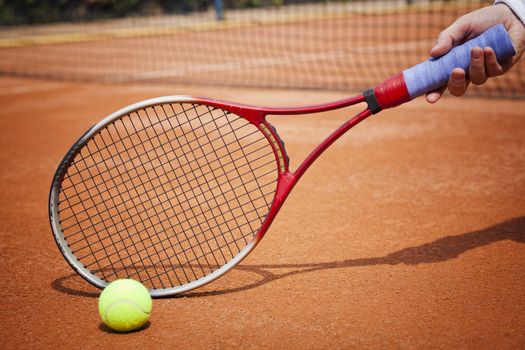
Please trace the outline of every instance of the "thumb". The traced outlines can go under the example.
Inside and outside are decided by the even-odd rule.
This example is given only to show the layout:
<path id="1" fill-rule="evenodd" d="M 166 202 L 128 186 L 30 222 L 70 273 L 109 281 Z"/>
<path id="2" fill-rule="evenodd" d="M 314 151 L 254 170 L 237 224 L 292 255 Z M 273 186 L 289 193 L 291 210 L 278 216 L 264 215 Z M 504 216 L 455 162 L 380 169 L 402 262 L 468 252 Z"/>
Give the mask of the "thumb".
<path id="1" fill-rule="evenodd" d="M 468 36 L 470 27 L 470 21 L 467 15 L 458 19 L 451 25 L 440 33 L 436 42 L 434 46 L 430 51 L 430 55 L 433 57 L 439 57 L 445 54 L 449 51 L 455 46 L 463 43 Z"/>

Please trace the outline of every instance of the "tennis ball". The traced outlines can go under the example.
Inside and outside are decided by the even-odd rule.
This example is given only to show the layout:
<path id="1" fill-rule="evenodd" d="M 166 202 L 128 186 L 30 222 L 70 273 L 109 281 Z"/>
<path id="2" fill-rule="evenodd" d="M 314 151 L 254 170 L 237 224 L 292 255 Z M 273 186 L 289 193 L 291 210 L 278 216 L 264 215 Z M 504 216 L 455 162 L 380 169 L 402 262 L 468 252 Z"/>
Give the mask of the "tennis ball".
<path id="1" fill-rule="evenodd" d="M 152 308 L 152 299 L 147 289 L 139 282 L 129 279 L 120 279 L 112 282 L 103 290 L 99 298 L 98 307 L 101 318 L 106 325 L 114 330 L 124 332 L 136 330 L 141 327 L 148 321 Z"/>

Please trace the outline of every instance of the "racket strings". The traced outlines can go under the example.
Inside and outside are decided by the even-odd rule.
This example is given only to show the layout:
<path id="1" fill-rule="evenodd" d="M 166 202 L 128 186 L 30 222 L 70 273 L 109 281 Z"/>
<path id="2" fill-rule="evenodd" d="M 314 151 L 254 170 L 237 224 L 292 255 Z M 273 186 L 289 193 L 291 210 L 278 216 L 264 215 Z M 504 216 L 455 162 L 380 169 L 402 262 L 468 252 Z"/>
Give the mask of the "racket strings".
<path id="1" fill-rule="evenodd" d="M 239 209 L 243 207 L 245 205 L 250 203 L 251 202 L 247 201 L 231 209 Z M 265 188 L 266 186 L 273 185 L 275 181 L 271 181 L 267 183 L 262 185 L 261 184 L 261 188 Z M 256 198 L 254 199 L 256 200 L 265 200 L 265 197 L 266 196 L 262 195 Z M 268 175 L 273 172 L 275 171 L 272 167 L 271 170 L 261 175 L 264 175 L 262 176 Z M 228 223 L 233 221 L 235 219 L 229 219 L 231 220 L 227 220 L 223 223 L 229 224 Z M 245 225 L 250 224 L 251 224 L 251 222 L 247 222 L 239 227 L 239 228 Z M 148 232 L 147 231 L 148 229 L 152 227 L 153 226 L 149 226 L 144 228 L 146 229 L 144 231 Z M 254 209 L 256 209 L 255 211 L 263 208 L 265 206 L 262 206 Z M 273 160 L 269 162 L 262 165 L 268 165 L 273 162 Z M 82 260 L 88 256 L 83 256 L 78 259 Z M 175 215 L 171 217 L 169 217 L 165 220 L 167 220 L 171 219 L 175 217 Z M 81 250 L 86 247 L 78 247 L 77 250 Z M 215 227 L 210 227 L 211 229 L 218 228 L 218 226 L 213 226 Z M 101 250 L 92 252 L 90 253 L 97 253 Z M 114 253 L 109 255 L 110 257 L 115 254 L 116 254 L 116 252 Z M 213 207 L 207 210 L 208 211 L 214 209 Z M 102 269 L 109 267 L 107 266 L 103 266 Z M 77 242 L 71 242 L 72 245 L 76 243 Z M 134 235 L 137 235 L 141 232 L 138 232 Z M 143 250 L 139 251 L 137 253 L 141 253 Z M 128 229 L 132 227 L 124 227 Z M 194 236 L 199 236 L 199 233 Z M 268 206 L 269 203 L 264 204 Z M 214 207 L 218 209 L 219 206 Z M 71 234 L 71 236 L 75 235 L 76 234 Z M 191 227 L 192 230 L 195 227 Z M 219 204 L 223 204 L 225 203 L 221 203 Z M 250 213 L 252 212 L 254 211 L 250 211 Z M 150 247 L 146 247 L 146 249 L 148 248 Z M 108 228 L 107 225 L 106 228 Z M 258 168 L 254 169 L 255 170 Z M 238 187 L 241 185 L 237 186 Z M 84 237 L 87 238 L 89 237 Z M 85 266 L 88 267 L 90 266 Z"/>
<path id="2" fill-rule="evenodd" d="M 258 166 L 255 170 L 273 163 L 273 161 L 271 160 Z M 118 187 L 119 185 L 124 183 L 120 183 L 113 186 L 107 188 L 106 192 L 110 193 L 110 191 Z M 134 196 L 129 198 L 132 201 L 140 197 L 140 195 L 145 194 L 145 192 L 141 192 Z M 252 152 L 248 153 L 249 156 L 253 153 L 260 151 L 267 146 L 264 145 Z M 214 168 L 216 169 L 211 169 L 207 172 L 202 174 L 202 177 L 212 173 L 214 170 L 218 170 L 218 168 Z M 135 176 L 130 178 L 129 180 L 139 179 L 140 173 Z M 266 156 L 264 154 L 256 158 L 252 161 L 256 161 Z M 211 187 L 210 190 L 220 187 L 223 183 L 215 185 L 215 187 Z M 89 190 L 84 191 L 77 193 L 78 197 Z M 89 210 L 95 207 L 95 205 L 90 206 L 92 207 L 87 207 L 86 210 Z M 240 175 L 246 175 L 251 171 L 249 170 Z M 79 232 L 69 234 L 73 236 L 77 233 L 82 233 L 82 231 L 77 231 Z M 180 184 L 183 185 L 189 184 L 189 182 L 185 182 Z M 74 214 L 70 217 L 62 219 L 66 220 L 72 217 Z M 94 186 L 88 189 L 91 190 L 96 186 Z M 227 165 L 233 164 L 233 162 L 226 164 Z M 62 229 L 67 229 L 70 227 L 65 227 Z M 245 165 L 242 165 L 238 168 L 241 168 Z M 234 170 L 230 170 L 228 173 L 232 172 Z M 87 217 L 84 221 L 89 220 Z M 112 209 L 115 207 L 111 207 L 108 209 Z M 172 197 L 168 199 L 173 199 Z M 255 180 L 250 181 L 256 181 Z"/>
<path id="3" fill-rule="evenodd" d="M 226 202 L 220 202 L 222 203 L 217 203 L 218 205 L 211 207 L 203 212 L 203 214 L 210 212 L 215 209 L 219 209 L 221 204 L 226 204 Z M 73 245 L 85 241 L 85 239 L 91 238 L 91 236 L 83 236 L 76 241 L 71 241 L 70 244 Z M 250 202 L 246 201 L 235 207 L 230 208 L 234 210 L 242 208 L 242 206 L 247 204 Z M 161 223 L 172 219 L 176 218 L 176 214 L 174 214 L 165 218 Z M 274 181 L 270 181 L 262 185 L 261 188 L 264 188 L 268 186 L 274 185 Z M 254 198 L 254 200 L 265 200 L 264 195 Z M 88 246 L 77 246 L 77 251 L 81 251 Z M 76 235 L 82 234 L 82 231 L 73 233 L 69 237 L 71 238 Z M 140 215 L 146 213 L 145 209 L 144 211 L 136 211 Z M 145 226 L 143 231 L 147 231 L 147 230 L 153 226 Z M 273 168 L 272 170 L 262 175 L 268 175 L 273 172 Z M 158 204 L 164 204 L 170 202 L 167 200 Z M 142 231 L 138 231 L 133 235 L 139 235 Z M 224 222 L 227 223 L 235 219 L 233 218 Z M 183 223 L 189 223 L 189 220 L 180 222 Z M 124 229 L 128 229 L 132 227 L 124 226 Z M 113 228 L 115 226 L 109 226 L 109 228 Z M 95 225 L 101 223 L 101 221 L 95 224 Z M 213 226 L 210 228 L 214 228 L 217 226 Z M 91 234 L 96 236 L 96 233 Z M 153 208 L 151 207 L 146 209 Z M 198 236 L 198 234 L 195 235 Z"/>
<path id="4" fill-rule="evenodd" d="M 215 260 L 216 262 L 217 260 L 215 258 L 215 256 L 213 256 Z M 209 262 L 206 258 L 206 262 L 209 263 Z M 158 275 L 159 275 L 158 271 L 157 274 Z M 196 253 L 194 252 L 193 252 L 194 254 Z M 150 276 L 149 276 L 150 278 L 152 277 Z"/>
<path id="5" fill-rule="evenodd" d="M 124 240 L 124 239 L 119 230 L 115 232 L 118 237 L 114 235 L 109 235 L 104 238 L 101 238 L 99 229 L 95 229 L 98 225 L 92 222 L 92 218 L 90 215 L 89 219 L 91 228 L 93 228 L 97 239 L 104 244 L 101 245 L 100 255 L 110 256 L 116 254 L 119 261 L 124 261 L 125 257 L 120 254 L 125 250 L 129 257 L 129 250 L 131 247 L 124 244 L 118 244 Z M 105 220 L 110 220 L 110 226 L 118 227 L 113 216 L 110 215 L 99 222 L 103 231 L 109 232 L 109 228 Z M 152 259 L 151 255 L 147 252 L 146 256 L 138 255 L 140 263 L 145 264 L 147 258 Z M 96 256 L 97 251 L 92 249 L 92 242 L 87 241 L 90 252 L 90 256 Z M 107 200 L 114 200 L 110 197 L 98 204 L 104 207 L 106 212 L 108 213 Z M 99 270 L 104 271 L 105 266 L 100 266 L 100 260 L 95 259 L 95 262 Z M 102 195 L 97 186 L 93 189 L 97 191 L 96 195 L 101 197 Z M 131 240 L 132 245 L 137 251 L 137 242 Z M 149 278 L 151 278 L 150 271 L 145 271 Z M 88 195 L 92 201 L 94 199 L 89 191 Z M 113 254 L 108 253 L 109 249 L 114 250 Z M 136 230 L 136 225 L 134 221 L 132 221 L 134 227 Z M 86 209 L 82 201 L 81 203 L 84 210 Z M 84 157 L 81 162 L 87 162 Z M 119 213 L 120 220 L 122 220 L 121 214 Z M 106 278 L 107 277 L 104 273 L 102 277 Z M 156 267 L 154 264 L 153 267 L 156 271 Z"/>
<path id="6" fill-rule="evenodd" d="M 206 256 L 203 252 L 201 255 L 196 256 L 192 259 L 187 261 L 183 267 L 190 267 L 192 271 L 197 267 L 198 267 L 202 275 L 206 275 L 211 270 L 217 269 L 221 267 L 221 265 L 208 264 L 204 267 L 199 260 L 206 259 Z M 170 279 L 170 267 L 172 268 L 172 266 L 164 266 L 163 264 L 156 264 L 163 266 L 165 269 L 152 276 L 150 276 L 150 279 L 154 279 L 156 278 L 162 283 L 162 278 L 160 277 L 166 276 Z M 134 278 L 135 276 L 139 276 L 141 272 L 146 271 L 150 267 L 155 267 L 153 266 L 143 266 L 142 268 L 138 269 L 134 272 L 128 274 L 128 278 Z M 183 284 L 183 279 L 182 281 L 176 273 L 175 275 L 178 281 L 179 285 Z M 188 280 L 186 269 L 182 269 L 184 275 Z M 227 247 L 227 243 L 223 245 L 218 247 L 219 249 Z M 118 273 L 114 272 L 110 274 L 118 278 Z M 241 240 L 243 238 L 237 238 L 237 240 Z M 171 285 L 176 285 L 172 283 Z M 169 286 L 164 285 L 165 287 Z M 154 270 L 158 271 L 157 269 Z"/>
<path id="7" fill-rule="evenodd" d="M 98 253 L 103 251 L 104 249 L 102 248 L 97 251 L 92 251 L 88 254 L 87 255 L 78 257 L 80 261 L 92 254 Z M 266 208 L 266 204 L 260 206 L 249 212 L 247 213 L 250 214 L 256 212 L 260 209 Z M 232 218 L 228 220 L 223 223 L 228 224 L 234 221 L 235 219 L 236 218 Z M 84 248 L 88 248 L 88 246 L 85 246 L 77 248 L 77 251 L 80 251 L 84 249 Z M 196 239 L 199 236 L 204 234 L 202 231 L 201 233 L 200 233 L 195 234 Z M 219 228 L 218 224 L 217 226 L 211 226 L 210 229 L 212 229 Z M 152 228 L 152 226 L 148 226 L 144 232 L 147 232 L 147 229 Z M 108 255 L 108 257 L 110 257 L 115 254 L 117 254 L 117 252 Z M 255 200 L 257 200 L 262 199 L 262 195 L 261 197 L 255 198 Z M 138 232 L 133 235 L 134 236 L 139 236 L 139 232 Z M 241 227 L 249 224 L 248 223 L 242 224 Z M 175 216 L 168 218 L 169 219 L 175 218 L 177 216 L 173 215 Z M 232 209 L 237 209 L 241 207 L 242 206 L 239 206 Z M 141 250 L 136 253 L 140 253 L 144 250 Z M 110 266 L 105 266 L 101 268 L 106 268 Z M 247 204 L 246 202 L 241 204 L 243 205 Z M 92 266 L 90 265 L 86 265 L 86 267 Z M 184 244 L 184 241 L 179 242 Z M 146 249 L 150 247 L 149 246 L 144 248 Z M 165 238 L 169 240 L 169 237 Z M 129 237 L 132 238 L 132 236 Z M 72 245 L 74 244 L 73 242 Z M 191 245 L 190 248 L 192 247 Z"/>
<path id="8" fill-rule="evenodd" d="M 204 274 L 205 270 L 200 262 L 200 258 L 206 258 L 206 255 L 202 254 L 203 255 L 196 256 L 192 259 L 187 261 L 186 264 L 188 266 L 194 267 L 193 263 L 197 261 L 197 265 Z M 137 276 L 141 273 L 139 272 L 145 271 L 149 267 L 153 267 L 145 265 L 140 269 L 136 269 L 136 272 L 128 274 L 129 279 Z M 153 276 L 150 276 L 150 278 L 156 278 L 160 277 L 164 275 L 169 275 L 169 268 Z M 100 268 L 103 270 L 107 268 L 110 272 L 109 276 L 113 275 L 118 277 L 117 269 L 108 269 L 109 266 Z M 207 267 L 216 269 L 221 267 L 221 265 L 208 265 Z M 220 248 L 227 248 L 226 242 L 224 245 L 217 247 Z M 238 241 L 244 238 L 240 237 L 236 239 Z M 178 282 L 182 284 L 180 278 Z M 262 205 L 260 209 L 264 208 Z M 174 266 L 170 266 L 171 268 Z"/>
<path id="9" fill-rule="evenodd" d="M 260 131 L 255 129 L 252 133 L 245 135 L 242 136 L 242 138 L 245 138 L 250 136 Z M 80 180 L 79 183 L 72 183 L 71 186 L 67 187 L 62 187 L 63 190 L 67 190 L 70 187 L 75 186 L 81 184 Z M 97 152 L 101 152 L 108 149 L 110 147 L 106 146 L 101 148 L 99 147 Z M 139 156 L 139 155 L 136 156 L 128 159 L 128 162 L 132 162 L 140 157 Z M 100 176 L 104 175 L 104 174 L 109 172 L 109 169 L 106 170 L 99 173 Z M 202 158 L 206 156 L 204 155 L 201 156 L 195 159 L 195 161 L 199 161 Z M 220 150 L 229 146 L 229 144 L 221 147 L 217 150 Z M 86 169 L 81 169 L 77 171 L 79 172 L 87 170 L 88 170 L 88 168 L 84 168 Z M 117 156 L 119 155 L 118 151 L 117 153 L 112 152 L 112 154 Z M 93 163 L 91 166 L 93 167 L 98 165 L 97 163 Z M 72 174 L 68 174 L 71 176 L 75 175 L 75 173 L 70 173 Z M 160 144 L 159 147 L 165 146 L 164 145 L 164 144 Z M 252 142 L 252 144 L 257 142 L 261 140 L 257 140 L 257 141 Z M 219 138 L 212 140 L 212 142 L 217 140 Z M 86 188 L 86 190 L 92 189 L 90 188 Z M 91 156 L 91 153 L 89 153 L 88 156 Z M 124 165 L 122 164 L 114 164 L 117 165 Z M 175 152 L 178 149 L 174 149 Z M 231 131 L 227 134 L 232 133 Z M 183 165 L 188 165 L 186 164 L 180 164 Z M 250 144 L 246 145 L 249 146 Z"/>
<path id="10" fill-rule="evenodd" d="M 71 241 L 71 245 L 79 242 L 91 236 L 85 236 L 82 230 L 81 230 L 68 234 Z M 143 202 L 142 205 L 144 210 L 135 212 L 139 215 L 146 213 L 146 212 L 153 207 L 146 207 Z M 161 205 L 168 204 L 171 200 L 175 199 L 175 196 L 171 197 L 168 197 L 164 200 L 158 203 Z M 261 188 L 265 188 L 267 186 L 273 185 L 274 181 L 273 180 L 269 182 L 261 185 Z M 203 214 L 219 208 L 219 206 L 214 206 L 204 211 Z M 267 166 L 273 163 L 272 160 L 253 170 L 257 170 L 263 166 Z M 237 186 L 225 192 L 226 193 L 232 192 L 240 187 L 242 185 L 237 185 Z M 263 176 L 270 175 L 274 170 L 272 169 L 262 174 Z M 78 241 L 73 241 L 72 238 L 77 235 L 80 236 Z M 138 194 L 137 196 L 129 198 L 132 200 L 141 198 Z M 77 222 L 82 223 L 91 219 L 87 218 Z M 64 227 L 63 230 L 69 230 L 73 225 L 68 227 Z M 92 224 L 95 226 L 103 221 L 100 221 Z M 261 196 L 255 199 L 264 199 L 264 196 Z M 168 217 L 165 220 L 173 218 L 174 216 Z M 109 197 L 107 198 L 113 200 L 115 197 Z M 219 188 L 218 185 L 211 189 Z M 102 212 L 110 212 L 107 209 Z M 220 204 L 225 204 L 225 202 L 221 202 Z M 116 209 L 116 206 L 111 207 Z M 93 206 L 88 209 L 94 208 Z M 232 209 L 238 209 L 236 207 Z M 248 173 L 244 173 L 244 175 Z M 193 209 L 194 207 L 190 208 Z"/>
<path id="11" fill-rule="evenodd" d="M 239 208 L 243 208 L 240 206 L 236 207 Z M 235 242 L 236 242 L 236 240 L 232 241 Z M 261 197 L 259 198 L 263 198 L 265 197 Z M 237 248 L 239 248 L 238 245 Z M 248 203 L 243 203 L 246 204 Z M 231 254 L 231 249 L 230 252 Z M 223 257 L 225 258 L 224 255 Z M 267 162 L 266 164 L 268 164 Z M 226 222 L 228 222 L 227 220 Z M 231 209 L 231 208 L 230 207 L 230 209 Z M 231 221 L 231 220 L 230 219 L 230 221 Z M 193 228 L 193 227 L 192 226 L 192 228 Z M 179 243 L 180 243 L 180 242 L 179 241 Z M 233 253 L 232 252 L 232 254 L 233 254 Z M 104 268 L 104 267 L 103 266 L 103 268 Z"/>
<path id="12" fill-rule="evenodd" d="M 277 174 L 273 150 L 263 133 L 244 119 L 222 110 L 189 103 L 178 103 L 146 108 L 127 115 L 103 128 L 83 146 L 67 169 L 62 181 L 59 202 L 59 215 L 64 238 L 81 264 L 106 281 L 127 277 L 135 277 L 153 289 L 168 288 L 189 283 L 210 274 L 228 262 L 247 246 L 261 226 L 268 212 L 276 188 Z"/>

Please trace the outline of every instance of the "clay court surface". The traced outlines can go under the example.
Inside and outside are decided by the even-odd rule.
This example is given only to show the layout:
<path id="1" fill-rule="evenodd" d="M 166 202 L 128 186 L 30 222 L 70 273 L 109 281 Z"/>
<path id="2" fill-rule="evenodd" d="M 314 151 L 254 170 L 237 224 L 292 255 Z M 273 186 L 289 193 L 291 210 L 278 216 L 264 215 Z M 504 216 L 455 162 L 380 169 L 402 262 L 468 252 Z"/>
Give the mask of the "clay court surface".
<path id="1" fill-rule="evenodd" d="M 255 348 L 300 349 L 365 348 L 524 348 L 525 334 L 525 101 L 448 98 L 432 107 L 421 99 L 370 118 L 348 133 L 320 157 L 295 188 L 265 238 L 246 260 L 224 277 L 200 289 L 172 298 L 156 299 L 149 326 L 132 334 L 115 334 L 102 325 L 96 309 L 99 291 L 74 274 L 57 249 L 48 222 L 47 205 L 49 186 L 56 167 L 71 144 L 93 123 L 125 105 L 150 97 L 175 94 L 205 95 L 240 102 L 269 105 L 300 105 L 344 98 L 345 94 L 315 91 L 229 89 L 191 86 L 147 86 L 78 84 L 2 77 L 0 81 L 0 206 L 0 270 L 3 287 L 0 291 L 0 349 L 31 348 L 73 349 L 78 348 L 192 349 Z M 306 117 L 269 118 L 282 136 L 295 166 L 324 136 L 358 110 L 353 109 Z"/>

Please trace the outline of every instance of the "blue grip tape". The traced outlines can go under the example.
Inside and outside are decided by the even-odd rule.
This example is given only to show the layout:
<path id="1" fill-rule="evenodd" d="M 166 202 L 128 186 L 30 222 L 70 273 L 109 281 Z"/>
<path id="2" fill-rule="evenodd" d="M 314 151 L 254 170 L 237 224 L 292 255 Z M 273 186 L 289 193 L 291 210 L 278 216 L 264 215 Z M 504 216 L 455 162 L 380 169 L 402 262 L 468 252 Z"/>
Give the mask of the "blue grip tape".
<path id="1" fill-rule="evenodd" d="M 412 99 L 447 84 L 450 75 L 453 69 L 457 68 L 468 69 L 470 62 L 470 53 L 472 48 L 477 47 L 491 47 L 494 51 L 499 62 L 509 59 L 516 53 L 511 40 L 503 25 L 499 24 L 489 29 L 477 37 L 470 40 L 459 46 L 455 47 L 445 55 L 438 58 L 431 58 L 424 62 L 403 71 L 404 78 L 409 94 Z"/>

